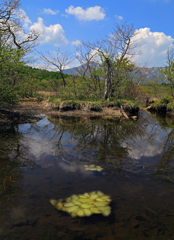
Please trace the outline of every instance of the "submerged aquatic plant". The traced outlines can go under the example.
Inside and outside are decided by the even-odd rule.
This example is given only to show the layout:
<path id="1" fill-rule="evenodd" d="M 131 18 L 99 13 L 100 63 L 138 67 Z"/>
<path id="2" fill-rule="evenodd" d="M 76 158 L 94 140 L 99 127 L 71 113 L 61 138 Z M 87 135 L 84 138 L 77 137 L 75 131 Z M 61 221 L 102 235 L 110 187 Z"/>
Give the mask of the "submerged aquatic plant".
<path id="1" fill-rule="evenodd" d="M 111 212 L 111 208 L 112 207 L 108 206 L 111 201 L 111 197 L 99 191 L 93 191 L 95 192 L 81 194 L 79 195 L 75 195 L 75 194 L 66 199 L 65 201 L 61 200 L 56 201 L 58 200 L 51 199 L 50 202 L 54 207 L 58 210 L 64 211 L 68 213 L 73 217 L 81 217 L 90 216 L 93 214 L 101 214 L 104 216 L 109 216 Z"/>
<path id="2" fill-rule="evenodd" d="M 90 165 L 84 165 L 85 170 L 95 171 L 99 171 L 99 172 L 103 170 L 103 168 L 99 166 L 95 166 L 94 164 Z"/>

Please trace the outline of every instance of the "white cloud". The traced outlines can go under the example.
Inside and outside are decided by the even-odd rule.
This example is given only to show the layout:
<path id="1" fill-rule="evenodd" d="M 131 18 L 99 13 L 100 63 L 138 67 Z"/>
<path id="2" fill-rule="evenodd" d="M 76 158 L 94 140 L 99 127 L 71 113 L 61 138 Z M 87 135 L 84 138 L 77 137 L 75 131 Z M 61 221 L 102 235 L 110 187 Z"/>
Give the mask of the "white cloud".
<path id="1" fill-rule="evenodd" d="M 124 19 L 122 18 L 124 17 L 116 15 L 114 16 L 120 20 Z"/>
<path id="2" fill-rule="evenodd" d="M 26 13 L 23 9 L 18 9 L 20 10 L 14 10 L 14 13 L 20 18 L 23 23 L 23 27 L 26 29 L 28 29 L 30 24 L 32 24 L 31 20 L 29 18 Z"/>
<path id="3" fill-rule="evenodd" d="M 174 44 L 173 46 L 174 39 L 170 36 L 165 35 L 163 32 L 152 32 L 151 33 L 150 28 L 145 27 L 135 31 L 139 34 L 132 40 L 135 40 L 140 39 L 139 43 L 142 44 L 139 49 L 140 49 L 142 53 L 143 54 L 135 57 L 133 59 L 141 63 L 147 63 L 148 61 L 149 65 L 147 66 L 151 67 L 156 66 L 154 67 L 159 67 L 163 66 L 165 60 L 166 52 L 168 47 L 174 47 Z"/>
<path id="4" fill-rule="evenodd" d="M 87 61 L 86 59 L 90 59 L 91 61 L 101 63 L 101 59 L 99 53 L 98 54 L 98 49 L 92 49 L 87 55 L 86 53 L 86 57 L 87 58 L 83 59 L 83 63 L 80 61 L 80 64 L 85 64 Z M 80 56 L 81 56 L 81 53 L 77 51 L 78 52 L 74 53 L 74 55 L 77 59 L 76 58 L 77 62 L 78 63 L 79 63 L 78 60 L 78 58 L 82 60 Z"/>
<path id="5" fill-rule="evenodd" d="M 82 44 L 80 40 L 75 40 L 77 41 L 73 41 L 71 44 L 74 46 L 77 46 Z"/>
<path id="6" fill-rule="evenodd" d="M 43 13 L 48 14 L 55 15 L 60 12 L 58 10 L 54 11 L 49 8 L 50 9 L 45 9 L 44 8 Z"/>
<path id="7" fill-rule="evenodd" d="M 61 14 L 62 17 L 68 18 L 68 14 Z"/>
<path id="8" fill-rule="evenodd" d="M 75 7 L 71 5 L 68 9 L 65 10 L 66 12 L 67 13 L 75 16 L 77 19 L 82 20 L 89 20 L 87 21 L 96 20 L 103 20 L 105 17 L 104 9 L 99 6 L 91 7 L 90 7 L 85 10 L 84 9 L 80 7 L 76 7 L 75 9 Z"/>
<path id="9" fill-rule="evenodd" d="M 101 59 L 100 55 L 98 51 L 98 49 L 93 49 L 92 51 L 91 49 L 90 56 L 90 57 L 94 56 L 93 57 L 92 61 L 96 62 L 101 63 Z"/>
<path id="10" fill-rule="evenodd" d="M 39 39 L 40 43 L 42 44 L 46 43 L 51 44 L 55 46 L 59 46 L 64 45 L 68 43 L 68 41 L 65 36 L 65 33 L 61 25 L 59 24 L 51 25 L 48 27 L 45 26 L 43 22 L 43 19 L 39 17 L 38 20 L 38 22 L 34 23 L 30 28 L 30 30 L 35 30 L 43 32 L 43 34 Z"/>

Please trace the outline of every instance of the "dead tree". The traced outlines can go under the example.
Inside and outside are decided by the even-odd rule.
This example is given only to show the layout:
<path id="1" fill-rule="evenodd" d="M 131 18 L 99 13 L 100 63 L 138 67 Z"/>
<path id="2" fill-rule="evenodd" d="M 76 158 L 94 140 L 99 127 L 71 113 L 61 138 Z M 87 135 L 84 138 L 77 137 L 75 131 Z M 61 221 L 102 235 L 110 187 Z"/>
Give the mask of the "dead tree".
<path id="1" fill-rule="evenodd" d="M 45 54 L 41 52 L 38 51 L 39 55 L 41 56 L 41 60 L 42 60 L 48 64 L 56 67 L 59 72 L 61 75 L 63 82 L 64 88 L 66 85 L 66 83 L 65 78 L 63 72 L 65 70 L 66 66 L 72 62 L 72 59 L 70 57 L 70 53 L 68 51 L 64 52 L 63 52 L 59 49 L 54 53 L 56 54 L 51 54 L 49 51 Z"/>
<path id="2" fill-rule="evenodd" d="M 133 24 L 129 24 L 125 23 L 121 25 L 117 24 L 114 24 L 113 32 L 106 38 L 99 41 L 93 42 L 95 43 L 86 42 L 82 42 L 82 45 L 89 49 L 91 51 L 89 52 L 95 51 L 100 57 L 102 61 L 103 66 L 105 69 L 105 76 L 104 80 L 105 84 L 104 99 L 109 100 L 112 94 L 113 90 L 113 86 L 116 88 L 120 80 L 116 78 L 119 76 L 119 73 L 123 74 L 123 66 L 125 63 L 130 64 L 132 64 L 131 58 L 137 54 L 141 54 L 137 50 L 139 43 L 138 44 L 139 38 L 137 37 L 138 33 L 138 32 L 135 31 Z M 90 62 L 92 59 L 88 58 L 88 62 Z M 90 67 L 90 64 L 88 63 L 86 67 Z M 126 68 L 125 66 L 125 70 L 126 72 Z M 87 69 L 85 70 L 87 73 Z"/>
<path id="3" fill-rule="evenodd" d="M 85 81 L 88 91 L 93 94 L 97 97 L 102 97 L 102 91 L 100 83 L 100 77 L 95 74 L 94 71 L 97 70 L 97 69 L 99 65 L 99 58 L 98 51 L 94 48 L 91 47 L 91 43 L 87 42 L 88 43 L 82 42 L 81 41 L 81 45 L 75 48 L 76 49 L 76 53 L 74 54 L 77 61 L 79 62 L 80 66 L 76 68 L 77 73 L 76 74 L 81 76 L 84 81 Z M 90 82 L 89 81 L 89 77 L 92 81 L 92 83 Z"/>

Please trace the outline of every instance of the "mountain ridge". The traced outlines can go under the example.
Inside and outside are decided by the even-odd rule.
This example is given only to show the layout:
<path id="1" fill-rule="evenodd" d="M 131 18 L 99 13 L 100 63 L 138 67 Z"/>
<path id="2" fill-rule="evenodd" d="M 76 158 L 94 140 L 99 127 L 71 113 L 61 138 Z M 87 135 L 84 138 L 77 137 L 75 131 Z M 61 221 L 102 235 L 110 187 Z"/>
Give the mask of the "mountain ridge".
<path id="1" fill-rule="evenodd" d="M 167 84 L 167 81 L 165 80 L 160 72 L 161 69 L 163 69 L 163 67 L 154 67 L 150 68 L 146 67 L 139 67 L 138 69 L 137 67 L 137 72 L 135 76 L 133 78 L 135 82 L 138 82 L 142 80 L 142 82 L 140 83 L 144 84 L 148 82 L 148 81 L 152 81 L 156 79 L 158 83 L 162 83 L 166 82 Z M 81 66 L 72 68 L 64 70 L 63 72 L 64 74 L 73 75 L 79 75 L 79 74 L 77 70 L 79 67 L 81 71 L 82 70 L 84 65 Z M 92 64 L 94 64 L 93 62 Z"/>

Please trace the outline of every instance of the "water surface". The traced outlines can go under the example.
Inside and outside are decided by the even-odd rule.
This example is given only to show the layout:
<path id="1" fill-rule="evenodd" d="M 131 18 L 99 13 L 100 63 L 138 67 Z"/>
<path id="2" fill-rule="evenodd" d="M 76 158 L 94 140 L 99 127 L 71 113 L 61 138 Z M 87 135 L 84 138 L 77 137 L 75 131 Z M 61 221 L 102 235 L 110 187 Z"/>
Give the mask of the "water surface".
<path id="1" fill-rule="evenodd" d="M 42 120 L 35 124 L 24 124 L 16 126 L 6 126 L 0 127 L 0 228 L 0 239 L 69 239 L 145 239 L 149 238 L 156 239 L 174 239 L 174 153 L 174 130 L 168 123 L 165 117 L 161 119 L 151 117 L 147 112 L 141 112 L 138 121 L 129 123 L 122 123 L 115 121 L 102 121 L 98 118 L 87 119 L 51 116 Z M 49 203 L 49 199 L 64 199 L 74 194 L 79 194 L 99 190 L 111 196 L 112 200 L 111 204 L 112 212 L 110 216 L 94 215 L 82 218 L 72 218 L 67 213 L 58 211 Z M 84 168 L 84 164 L 96 164 L 105 169 L 101 172 L 87 172 Z"/>

